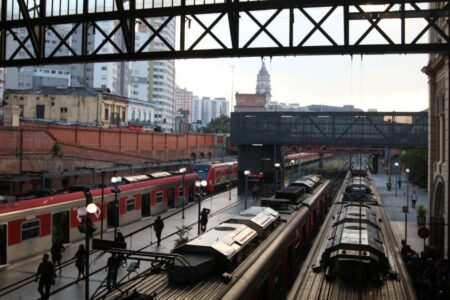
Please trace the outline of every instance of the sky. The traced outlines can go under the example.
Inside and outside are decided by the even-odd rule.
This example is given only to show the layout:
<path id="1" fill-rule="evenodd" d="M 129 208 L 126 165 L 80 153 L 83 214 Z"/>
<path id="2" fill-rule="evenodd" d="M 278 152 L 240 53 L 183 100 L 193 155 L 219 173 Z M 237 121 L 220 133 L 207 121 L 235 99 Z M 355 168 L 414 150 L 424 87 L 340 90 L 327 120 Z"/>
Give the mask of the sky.
<path id="1" fill-rule="evenodd" d="M 428 88 L 427 77 L 421 70 L 427 63 L 428 55 L 391 55 L 357 56 L 323 56 L 283 57 L 265 58 L 266 67 L 271 77 L 272 95 L 272 101 L 288 103 L 296 103 L 302 106 L 316 104 L 340 106 L 349 104 L 364 110 L 375 108 L 379 111 L 420 111 L 428 108 Z M 186 88 L 198 96 L 219 97 L 224 97 L 229 100 L 233 92 L 246 93 L 255 93 L 257 73 L 261 67 L 262 59 L 257 58 L 239 59 L 211 59 L 181 60 L 176 62 L 176 84 L 182 88 Z"/>
<path id="2" fill-rule="evenodd" d="M 267 69 L 271 77 L 272 101 L 287 103 L 297 103 L 301 106 L 317 104 L 341 106 L 349 104 L 365 110 L 372 108 L 382 111 L 420 111 L 428 108 L 428 78 L 420 69 L 427 65 L 428 55 L 407 55 L 301 56 L 264 58 Z M 232 93 L 255 93 L 257 73 L 261 67 L 262 57 L 253 58 L 176 60 L 176 84 L 182 88 L 186 88 L 198 96 L 231 98 Z M 342 26 L 335 24 L 342 24 L 342 12 L 338 8 L 322 26 L 338 44 L 342 41 Z M 289 19 L 287 13 L 283 12 L 270 24 L 269 29 L 283 44 L 287 43 L 286 23 Z M 298 10 L 295 15 L 294 32 L 294 44 L 304 37 L 313 26 Z M 258 28 L 249 17 L 241 12 L 240 19 L 240 45 L 244 44 Z M 395 20 L 383 20 L 378 24 L 395 42 L 399 41 L 400 23 Z M 412 40 L 426 24 L 420 19 L 406 23 L 406 40 Z M 358 39 L 370 24 L 366 21 L 357 21 L 350 27 L 351 41 Z M 203 31 L 193 19 L 186 33 L 188 46 Z M 228 45 L 226 38 L 228 31 L 226 17 L 223 22 L 219 22 L 212 31 Z M 327 43 L 323 35 L 317 31 L 309 41 L 309 45 L 322 45 Z M 366 43 L 386 43 L 374 29 L 367 37 Z M 272 41 L 262 34 L 254 41 L 253 47 L 272 45 Z M 308 12 L 318 22 L 329 9 L 318 9 Z M 270 17 L 273 12 L 255 12 L 255 17 L 262 23 Z M 215 42 L 208 35 L 196 49 L 200 47 L 207 48 L 213 46 Z M 364 8 L 367 11 L 382 11 L 386 6 L 372 6 Z M 215 17 L 211 16 L 201 20 L 206 24 L 210 24 Z M 422 38 L 422 42 L 429 38 L 426 33 Z"/>

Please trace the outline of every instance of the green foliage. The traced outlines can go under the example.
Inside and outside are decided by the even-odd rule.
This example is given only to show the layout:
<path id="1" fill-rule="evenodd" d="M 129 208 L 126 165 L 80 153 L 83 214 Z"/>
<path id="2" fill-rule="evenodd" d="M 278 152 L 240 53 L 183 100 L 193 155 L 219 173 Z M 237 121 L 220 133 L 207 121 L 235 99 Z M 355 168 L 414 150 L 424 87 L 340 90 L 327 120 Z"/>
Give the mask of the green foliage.
<path id="1" fill-rule="evenodd" d="M 189 232 L 192 228 L 193 227 L 187 226 L 188 227 L 184 226 L 180 227 L 176 226 L 177 230 L 176 234 L 178 237 L 175 241 L 175 247 L 178 247 L 188 242 L 189 240 L 189 236 L 188 238 Z"/>
<path id="2" fill-rule="evenodd" d="M 56 143 L 55 143 L 52 148 L 52 152 L 53 156 L 59 156 L 61 153 L 60 154 L 61 150 L 60 146 Z"/>
<path id="3" fill-rule="evenodd" d="M 410 173 L 409 178 L 410 182 L 415 184 L 422 188 L 427 188 L 428 166 L 428 154 L 427 150 L 419 149 L 408 149 L 410 150 L 403 151 L 400 157 L 400 161 L 401 161 L 403 165 L 410 169 Z"/>
<path id="4" fill-rule="evenodd" d="M 230 118 L 227 116 L 221 115 L 219 118 L 213 119 L 208 124 L 204 130 L 203 132 L 206 133 L 230 133 Z"/>
<path id="5" fill-rule="evenodd" d="M 183 118 L 184 120 L 188 120 L 189 114 L 190 116 L 190 112 L 191 111 L 187 110 L 180 108 L 178 111 Z"/>
<path id="6" fill-rule="evenodd" d="M 418 218 L 419 217 L 426 217 L 427 210 L 426 209 L 424 206 L 425 205 L 419 205 L 416 210 Z"/>

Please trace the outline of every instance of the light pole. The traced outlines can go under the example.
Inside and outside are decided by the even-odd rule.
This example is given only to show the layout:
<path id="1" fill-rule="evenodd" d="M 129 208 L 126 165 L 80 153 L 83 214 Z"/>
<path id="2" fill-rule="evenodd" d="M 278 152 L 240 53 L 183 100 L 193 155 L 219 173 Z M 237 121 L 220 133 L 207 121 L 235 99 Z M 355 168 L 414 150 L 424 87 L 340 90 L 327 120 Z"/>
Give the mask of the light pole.
<path id="1" fill-rule="evenodd" d="M 248 186 L 248 176 L 249 176 L 251 172 L 249 170 L 245 170 L 244 172 L 245 178 L 245 189 L 244 206 L 246 210 L 247 208 L 247 202 Z"/>
<path id="2" fill-rule="evenodd" d="M 409 177 L 410 169 L 406 167 L 405 172 L 407 176 L 407 189 L 406 198 L 407 202 L 405 213 L 405 225 L 404 223 L 405 229 L 405 243 L 407 243 L 407 222 L 409 210 Z"/>
<path id="3" fill-rule="evenodd" d="M 291 178 L 293 173 L 293 167 L 295 162 L 296 161 L 292 160 L 290 162 L 290 169 L 288 181 L 290 185 L 291 181 L 292 182 Z"/>
<path id="4" fill-rule="evenodd" d="M 398 172 L 399 163 L 397 162 L 395 162 L 394 165 L 396 169 L 396 175 L 395 179 L 396 178 L 394 183 L 395 185 L 395 197 L 397 197 L 397 190 L 398 180 L 398 176 L 399 170 Z"/>
<path id="5" fill-rule="evenodd" d="M 118 193 L 120 193 L 120 189 L 118 187 L 119 183 L 123 180 L 122 179 L 121 177 L 113 177 L 112 176 L 111 181 L 114 187 L 114 189 L 112 189 L 112 191 L 115 195 L 114 210 L 114 239 L 116 238 L 117 230 L 117 228 L 119 224 L 118 199 Z"/>
<path id="6" fill-rule="evenodd" d="M 199 191 L 198 208 L 198 235 L 200 235 L 201 229 L 200 216 L 201 218 L 201 209 L 202 191 L 202 187 L 206 187 L 207 185 L 206 179 L 201 181 L 197 181 L 196 180 L 195 185 Z"/>
<path id="7" fill-rule="evenodd" d="M 85 299 L 89 299 L 89 241 L 89 237 L 91 237 L 93 232 L 93 227 L 91 218 L 90 214 L 96 214 L 98 218 L 99 214 L 100 216 L 100 212 L 98 209 L 96 204 L 92 203 L 92 196 L 90 191 L 87 189 L 82 192 L 85 194 L 86 202 L 86 207 L 80 207 L 77 211 L 79 217 L 84 217 L 85 227 L 85 270 Z"/>
<path id="8" fill-rule="evenodd" d="M 275 163 L 274 166 L 275 167 L 274 172 L 275 183 L 274 188 L 274 194 L 275 194 L 278 188 L 278 168 L 280 167 L 280 163 Z"/>
<path id="9" fill-rule="evenodd" d="M 231 184 L 232 172 L 232 168 L 233 164 L 234 163 L 230 162 L 227 164 L 229 168 L 228 180 L 229 178 L 228 188 L 229 196 L 229 200 L 231 200 Z"/>
<path id="10" fill-rule="evenodd" d="M 103 211 L 104 207 L 104 186 L 105 188 L 104 181 L 106 173 L 107 172 L 103 171 L 101 173 L 101 183 L 102 187 L 101 200 L 101 208 Z M 101 224 L 100 239 L 103 240 L 103 217 L 101 217 Z"/>
<path id="11" fill-rule="evenodd" d="M 183 192 L 182 205 L 182 219 L 186 218 L 185 217 L 185 211 L 184 213 L 185 205 L 185 178 L 186 168 L 181 168 L 180 167 L 179 172 L 182 173 L 182 188 Z"/>

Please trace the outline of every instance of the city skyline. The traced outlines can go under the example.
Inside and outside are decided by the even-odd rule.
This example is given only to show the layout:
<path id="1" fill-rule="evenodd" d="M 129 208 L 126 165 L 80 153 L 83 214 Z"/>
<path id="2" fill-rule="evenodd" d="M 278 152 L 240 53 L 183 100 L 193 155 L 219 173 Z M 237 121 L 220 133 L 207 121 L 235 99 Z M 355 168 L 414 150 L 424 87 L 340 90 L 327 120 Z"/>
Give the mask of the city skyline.
<path id="1" fill-rule="evenodd" d="M 366 111 L 374 108 L 380 111 L 421 111 L 428 108 L 428 84 L 426 75 L 421 70 L 427 63 L 428 55 L 390 55 L 362 56 L 356 55 L 352 57 L 348 56 L 324 56 L 284 57 L 265 58 L 266 67 L 271 77 L 272 91 L 272 101 L 286 103 L 296 103 L 303 107 L 314 104 L 330 105 L 334 106 L 353 105 Z M 176 80 L 177 84 L 190 90 L 196 95 L 208 95 L 212 97 L 224 97 L 229 99 L 233 93 L 233 108 L 235 104 L 235 93 L 255 93 L 256 87 L 256 77 L 261 65 L 261 58 L 245 58 L 243 59 L 208 59 L 176 60 Z M 317 67 L 326 64 L 331 65 L 327 72 L 322 71 Z M 192 77 L 192 70 L 197 74 Z M 234 78 L 232 85 L 232 72 Z"/>

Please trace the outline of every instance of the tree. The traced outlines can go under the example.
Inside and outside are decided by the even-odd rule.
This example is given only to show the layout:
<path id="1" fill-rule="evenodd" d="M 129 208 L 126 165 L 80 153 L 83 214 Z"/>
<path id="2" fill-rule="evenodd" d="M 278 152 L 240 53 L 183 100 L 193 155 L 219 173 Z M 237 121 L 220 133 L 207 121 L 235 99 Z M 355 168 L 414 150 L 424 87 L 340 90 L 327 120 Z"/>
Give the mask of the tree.
<path id="1" fill-rule="evenodd" d="M 420 187 L 425 188 L 427 187 L 428 168 L 428 154 L 427 150 L 419 149 L 410 149 L 402 152 L 401 157 L 400 155 L 400 160 L 405 167 L 410 169 L 410 173 L 409 178 L 410 182 L 414 183 Z"/>
<path id="2" fill-rule="evenodd" d="M 185 122 L 186 120 L 186 123 L 190 114 L 190 112 L 191 111 L 187 110 L 180 108 L 178 111 L 183 118 Z"/>
<path id="3" fill-rule="evenodd" d="M 224 115 L 222 115 L 218 118 L 212 119 L 208 124 L 204 130 L 203 132 L 206 133 L 230 133 L 230 125 L 231 121 L 229 117 Z"/>

